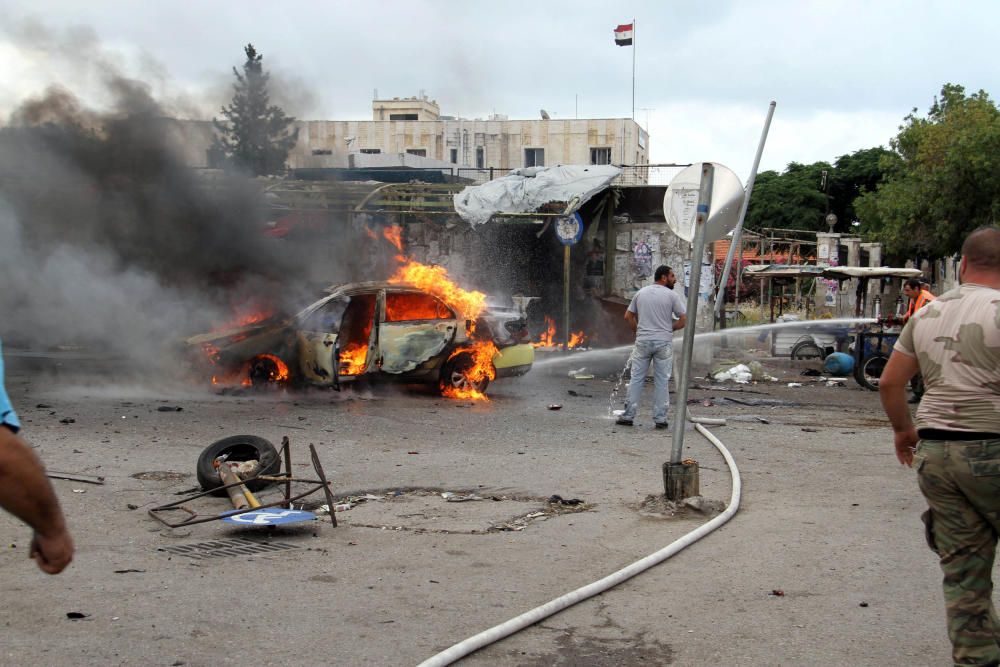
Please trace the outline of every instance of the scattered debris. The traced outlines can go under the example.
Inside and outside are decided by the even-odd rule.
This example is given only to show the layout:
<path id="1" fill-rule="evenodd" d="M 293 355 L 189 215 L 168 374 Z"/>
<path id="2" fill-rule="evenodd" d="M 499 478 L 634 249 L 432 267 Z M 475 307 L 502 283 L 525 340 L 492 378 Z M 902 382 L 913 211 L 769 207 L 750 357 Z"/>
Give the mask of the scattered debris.
<path id="1" fill-rule="evenodd" d="M 550 404 L 548 407 L 549 410 L 558 410 L 562 409 L 563 406 L 560 404 Z"/>
<path id="2" fill-rule="evenodd" d="M 712 375 L 712 379 L 717 382 L 721 382 L 732 381 L 738 384 L 748 384 L 752 378 L 752 374 L 749 368 L 743 364 L 737 364 L 725 370 L 720 371 Z"/>
<path id="3" fill-rule="evenodd" d="M 157 411 L 162 412 L 178 412 L 183 411 L 183 408 L 179 406 L 168 406 L 164 405 L 157 408 Z"/>
<path id="4" fill-rule="evenodd" d="M 580 380 L 590 380 L 594 379 L 595 376 L 591 374 L 577 374 L 573 376 L 573 379 Z"/>
<path id="5" fill-rule="evenodd" d="M 801 431 L 811 433 L 816 433 L 820 432 L 819 429 L 805 427 L 801 429 Z"/>
<path id="6" fill-rule="evenodd" d="M 768 424 L 772 423 L 769 420 L 758 416 L 754 418 L 759 422 L 763 424 Z"/>
<path id="7" fill-rule="evenodd" d="M 821 372 L 815 369 L 806 369 L 799 373 L 803 376 L 809 376 L 813 377 L 821 375 Z"/>
<path id="8" fill-rule="evenodd" d="M 133 504 L 128 502 L 127 507 L 130 510 L 134 510 L 138 509 L 138 505 Z"/>
<path id="9" fill-rule="evenodd" d="M 473 493 L 471 493 L 464 495 L 457 495 L 451 492 L 445 492 L 440 495 L 448 502 L 456 502 L 479 501 L 485 500 L 484 498 Z"/>
<path id="10" fill-rule="evenodd" d="M 113 572 L 117 574 L 136 573 L 144 573 L 147 571 L 143 569 L 124 569 L 120 570 L 116 570 Z"/>
<path id="11" fill-rule="evenodd" d="M 805 386 L 801 383 L 795 382 L 791 382 L 786 385 L 790 388 L 797 388 Z"/>
<path id="12" fill-rule="evenodd" d="M 843 387 L 847 385 L 844 381 L 836 379 L 830 379 L 826 381 L 826 386 L 831 387 Z"/>
<path id="13" fill-rule="evenodd" d="M 565 499 L 558 495 L 554 494 L 547 499 L 550 504 L 557 504 L 567 506 L 574 506 L 578 505 L 583 504 L 582 500 L 577 498 Z"/>
<path id="14" fill-rule="evenodd" d="M 103 485 L 105 478 L 102 476 L 90 476 L 67 473 L 55 471 L 47 471 L 46 476 L 50 478 L 67 480 L 93 484 L 99 485 Z"/>
<path id="15" fill-rule="evenodd" d="M 410 455 L 419 455 L 420 452 L 418 451 L 408 451 L 407 454 Z"/>
<path id="16" fill-rule="evenodd" d="M 719 513 L 725 510 L 725 503 L 721 501 L 707 499 L 702 496 L 695 496 L 686 498 L 682 501 L 684 506 L 703 514 L 714 514 Z"/>
<path id="17" fill-rule="evenodd" d="M 76 420 L 73 418 L 64 418 L 60 420 L 59 420 L 61 424 L 70 424 L 75 423 Z"/>
<path id="18" fill-rule="evenodd" d="M 52 405 L 47 404 L 43 403 L 38 403 L 35 408 L 42 409 L 51 409 Z"/>
<path id="19" fill-rule="evenodd" d="M 864 601 L 860 602 L 859 606 L 865 608 L 869 606 L 869 603 L 865 602 L 867 601 Z"/>
<path id="20" fill-rule="evenodd" d="M 131 475 L 132 478 L 147 481 L 180 481 L 190 476 L 190 474 L 170 471 L 147 471 L 136 473 Z"/>
<path id="21" fill-rule="evenodd" d="M 773 597 L 783 597 L 785 596 L 785 592 L 783 590 L 779 589 L 773 589 L 769 595 Z"/>
<path id="22" fill-rule="evenodd" d="M 591 398 L 594 396 L 590 394 L 585 394 L 571 389 L 566 392 L 571 396 L 578 397 L 584 397 Z"/>
<path id="23" fill-rule="evenodd" d="M 86 618 L 91 615 L 86 613 L 74 611 L 72 612 L 67 612 L 66 615 L 67 618 L 73 620 L 78 620 Z"/>
<path id="24" fill-rule="evenodd" d="M 72 489 L 73 494 L 74 493 L 81 494 L 86 493 L 86 490 L 84 489 Z"/>

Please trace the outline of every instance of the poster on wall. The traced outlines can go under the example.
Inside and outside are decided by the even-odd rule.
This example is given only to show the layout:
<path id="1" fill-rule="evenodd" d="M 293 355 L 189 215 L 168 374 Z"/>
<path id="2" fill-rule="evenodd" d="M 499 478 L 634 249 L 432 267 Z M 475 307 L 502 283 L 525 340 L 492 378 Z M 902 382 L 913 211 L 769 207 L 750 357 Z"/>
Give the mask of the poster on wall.
<path id="1" fill-rule="evenodd" d="M 713 277 L 713 266 L 709 263 L 703 262 L 700 278 L 699 295 L 699 300 L 703 303 L 707 303 L 712 292 L 714 280 Z M 685 296 L 687 296 L 690 287 L 691 267 L 691 262 L 688 260 L 683 263 L 683 283 Z"/>

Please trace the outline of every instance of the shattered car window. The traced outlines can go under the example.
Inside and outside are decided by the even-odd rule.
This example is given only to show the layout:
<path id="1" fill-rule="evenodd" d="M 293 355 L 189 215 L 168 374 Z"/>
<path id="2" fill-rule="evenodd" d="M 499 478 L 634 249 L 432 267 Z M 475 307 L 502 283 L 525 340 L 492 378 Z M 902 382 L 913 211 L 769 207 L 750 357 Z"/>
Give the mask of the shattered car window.
<path id="1" fill-rule="evenodd" d="M 306 331 L 318 331 L 330 333 L 338 333 L 344 313 L 350 302 L 349 297 L 339 297 L 332 299 L 305 318 L 301 325 L 302 329 Z"/>
<path id="2" fill-rule="evenodd" d="M 386 296 L 385 306 L 386 312 L 385 321 L 392 322 L 426 320 L 455 319 L 455 314 L 442 302 L 429 294 L 404 292 L 388 292 Z"/>

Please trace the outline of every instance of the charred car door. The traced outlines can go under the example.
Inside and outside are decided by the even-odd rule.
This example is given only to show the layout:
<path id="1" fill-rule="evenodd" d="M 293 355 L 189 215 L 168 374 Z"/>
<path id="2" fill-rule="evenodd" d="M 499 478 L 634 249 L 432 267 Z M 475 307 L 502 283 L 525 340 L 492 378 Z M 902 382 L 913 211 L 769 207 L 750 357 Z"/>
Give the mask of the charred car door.
<path id="1" fill-rule="evenodd" d="M 385 292 L 383 311 L 380 318 L 378 343 L 381 372 L 400 374 L 416 370 L 422 365 L 435 368 L 441 362 L 438 358 L 452 342 L 462 322 L 450 308 L 434 296 L 422 292 L 390 289 Z"/>
<path id="2" fill-rule="evenodd" d="M 350 298 L 341 296 L 333 296 L 322 302 L 314 310 L 300 317 L 296 333 L 299 355 L 299 369 L 304 379 L 311 384 L 333 386 L 338 385 L 337 358 L 340 348 L 338 341 L 341 324 L 345 313 L 350 303 Z"/>

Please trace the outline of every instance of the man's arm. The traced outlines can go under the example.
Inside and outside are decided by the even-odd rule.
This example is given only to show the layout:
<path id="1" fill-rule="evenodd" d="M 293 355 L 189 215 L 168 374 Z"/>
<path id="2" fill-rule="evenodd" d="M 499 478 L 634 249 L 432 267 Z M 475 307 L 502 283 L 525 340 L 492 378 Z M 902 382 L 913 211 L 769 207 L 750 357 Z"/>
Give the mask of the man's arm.
<path id="1" fill-rule="evenodd" d="M 683 314 L 678 317 L 678 319 L 673 322 L 672 326 L 672 330 L 676 331 L 685 327 L 686 323 L 686 314 Z"/>
<path id="2" fill-rule="evenodd" d="M 919 439 L 911 417 L 906 398 L 905 388 L 910 379 L 920 370 L 916 358 L 898 350 L 894 350 L 879 379 L 879 393 L 883 408 L 893 427 L 896 455 L 901 464 L 912 465 L 913 449 Z"/>
<path id="3" fill-rule="evenodd" d="M 637 331 L 637 318 L 636 313 L 626 310 L 624 318 L 628 323 L 633 331 Z"/>
<path id="4" fill-rule="evenodd" d="M 36 559 L 39 568 L 50 574 L 58 574 L 72 561 L 73 544 L 57 499 L 46 476 L 42 465 L 29 446 L 6 426 L 0 425 L 0 506 L 29 524 L 35 532 L 31 548 L 31 557 Z"/>

